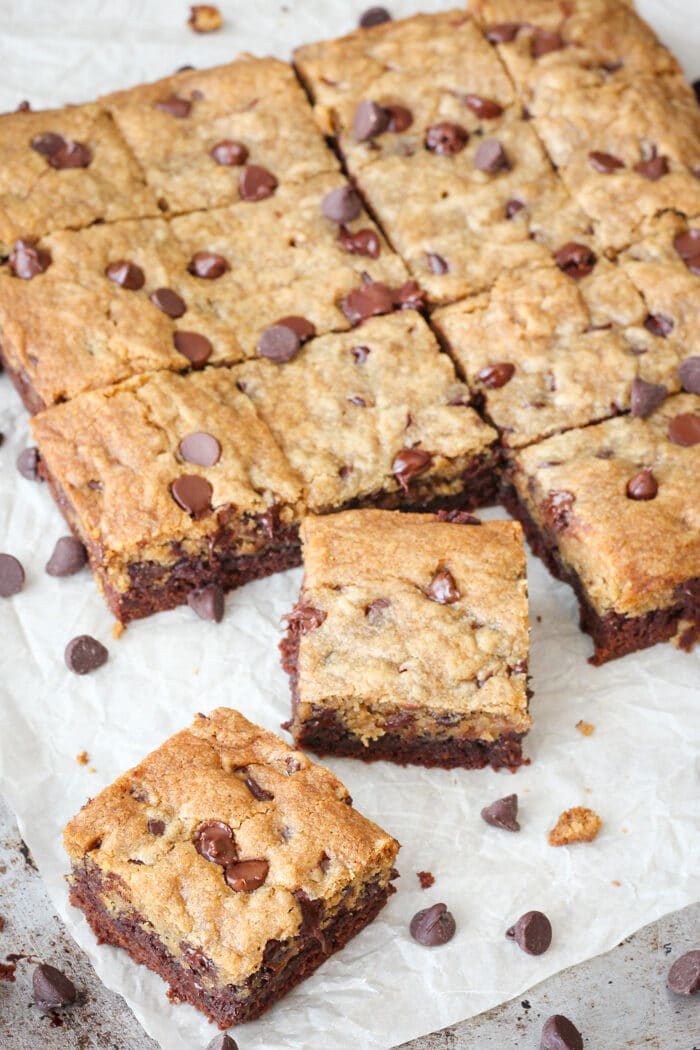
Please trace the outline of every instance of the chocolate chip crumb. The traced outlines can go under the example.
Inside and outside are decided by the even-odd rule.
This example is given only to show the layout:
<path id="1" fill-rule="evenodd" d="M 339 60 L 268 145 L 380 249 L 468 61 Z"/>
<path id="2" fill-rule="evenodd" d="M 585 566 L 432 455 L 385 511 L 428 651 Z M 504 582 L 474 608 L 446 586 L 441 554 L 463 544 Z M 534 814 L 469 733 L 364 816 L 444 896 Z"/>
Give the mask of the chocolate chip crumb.
<path id="1" fill-rule="evenodd" d="M 421 889 L 429 889 L 435 882 L 435 877 L 430 871 L 420 871 L 416 873 L 421 887 Z"/>

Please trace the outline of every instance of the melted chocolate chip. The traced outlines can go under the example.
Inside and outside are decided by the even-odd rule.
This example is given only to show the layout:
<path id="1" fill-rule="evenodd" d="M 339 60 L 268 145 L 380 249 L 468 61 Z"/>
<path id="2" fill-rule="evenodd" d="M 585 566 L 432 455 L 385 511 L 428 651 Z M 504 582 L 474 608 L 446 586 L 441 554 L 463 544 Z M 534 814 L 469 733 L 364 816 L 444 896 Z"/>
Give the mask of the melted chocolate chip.
<path id="1" fill-rule="evenodd" d="M 327 617 L 327 613 L 323 610 L 319 609 L 307 604 L 298 604 L 286 618 L 290 627 L 294 627 L 298 633 L 302 636 L 319 627 L 323 624 Z"/>
<path id="2" fill-rule="evenodd" d="M 603 174 L 610 174 L 617 170 L 625 167 L 624 162 L 615 156 L 605 152 L 593 151 L 588 154 L 589 163 L 596 172 Z"/>
<path id="3" fill-rule="evenodd" d="M 194 276 L 203 279 L 212 280 L 220 277 L 229 270 L 229 263 L 224 257 L 217 253 L 201 251 L 194 254 L 190 260 L 187 267 L 188 272 Z"/>
<path id="4" fill-rule="evenodd" d="M 481 810 L 481 817 L 488 824 L 512 832 L 520 832 L 520 825 L 517 819 L 518 805 L 518 794 L 511 794 L 493 802 Z"/>
<path id="5" fill-rule="evenodd" d="M 446 904 L 438 903 L 429 908 L 417 912 L 412 919 L 410 925 L 411 936 L 423 946 L 435 946 L 444 944 L 451 940 L 456 930 L 456 924 L 452 915 L 447 909 Z"/>
<path id="6" fill-rule="evenodd" d="M 567 490 L 550 490 L 542 508 L 544 521 L 546 526 L 557 531 L 562 531 L 568 527 L 572 509 L 576 496 Z"/>
<path id="7" fill-rule="evenodd" d="M 448 122 L 442 122 L 429 126 L 426 132 L 425 145 L 428 150 L 440 155 L 453 155 L 464 149 L 469 140 L 469 132 L 459 124 Z"/>
<path id="8" fill-rule="evenodd" d="M 40 134 L 34 137 L 30 142 L 30 146 L 34 151 L 47 158 L 56 153 L 65 146 L 66 142 L 65 138 L 60 134 L 48 131 Z"/>
<path id="9" fill-rule="evenodd" d="M 481 520 L 477 517 L 465 511 L 454 509 L 452 510 L 442 509 L 437 511 L 435 516 L 438 521 L 463 525 L 469 525 L 476 526 L 481 525 Z"/>
<path id="10" fill-rule="evenodd" d="M 16 277 L 27 280 L 45 272 L 51 264 L 52 259 L 49 252 L 37 246 L 37 241 L 33 239 L 18 239 L 15 243 L 10 254 L 8 262 L 9 267 Z"/>
<path id="11" fill-rule="evenodd" d="M 354 114 L 353 125 L 353 133 L 356 140 L 362 142 L 371 139 L 387 130 L 390 120 L 390 115 L 387 110 L 373 101 L 366 99 L 359 103 Z"/>
<path id="12" fill-rule="evenodd" d="M 658 484 L 654 477 L 651 469 L 648 468 L 639 472 L 628 481 L 626 488 L 627 497 L 634 500 L 640 500 L 644 501 L 653 499 L 657 495 L 658 489 Z"/>
<path id="13" fill-rule="evenodd" d="M 635 172 L 651 181 L 655 181 L 667 174 L 669 170 L 669 166 L 666 157 L 662 156 L 655 156 L 647 160 L 637 163 L 634 168 Z"/>
<path id="14" fill-rule="evenodd" d="M 208 338 L 198 333 L 185 331 L 175 331 L 173 338 L 175 348 L 188 359 L 195 368 L 201 368 L 211 356 L 213 349 L 211 342 Z"/>
<path id="15" fill-rule="evenodd" d="M 664 339 L 674 328 L 674 320 L 665 315 L 661 314 L 651 315 L 650 313 L 644 321 L 644 326 L 651 334 Z"/>
<path id="16" fill-rule="evenodd" d="M 546 915 L 539 911 L 529 911 L 520 917 L 517 922 L 506 931 L 506 937 L 513 939 L 524 952 L 531 955 L 541 955 L 550 947 L 552 936 L 552 929 L 550 921 Z"/>
<path id="17" fill-rule="evenodd" d="M 296 335 L 302 344 L 315 336 L 316 332 L 314 324 L 306 318 L 298 315 L 289 315 L 278 320 L 275 324 L 285 326 L 291 329 Z"/>
<path id="18" fill-rule="evenodd" d="M 380 597 L 370 602 L 364 609 L 365 615 L 370 625 L 375 627 L 381 625 L 384 620 L 384 611 L 391 606 L 391 601 L 386 598 Z"/>
<path id="19" fill-rule="evenodd" d="M 87 554 L 84 545 L 76 538 L 72 536 L 63 536 L 57 541 L 52 554 L 44 570 L 50 575 L 56 577 L 65 577 L 75 574 L 83 568 L 87 561 Z"/>
<path id="20" fill-rule="evenodd" d="M 278 181 L 274 175 L 262 166 L 254 165 L 248 165 L 242 168 L 239 179 L 239 190 L 241 198 L 248 202 L 257 202 L 271 196 L 274 192 L 278 185 Z"/>
<path id="21" fill-rule="evenodd" d="M 345 226 L 341 226 L 339 232 L 339 240 L 344 250 L 349 253 L 370 257 L 374 259 L 378 258 L 380 253 L 380 243 L 378 235 L 374 230 L 367 228 L 351 233 Z"/>
<path id="22" fill-rule="evenodd" d="M 491 25 L 487 28 L 486 33 L 487 39 L 494 44 L 502 44 L 511 42 L 515 39 L 523 25 L 517 22 L 508 22 Z"/>
<path id="23" fill-rule="evenodd" d="M 636 376 L 631 385 L 630 403 L 631 413 L 634 417 L 646 418 L 664 401 L 668 392 L 665 385 L 647 382 Z"/>
<path id="24" fill-rule="evenodd" d="M 507 362 L 499 362 L 492 365 L 486 366 L 477 373 L 476 380 L 485 386 L 490 389 L 497 389 L 502 387 L 508 383 L 515 373 L 515 366 Z"/>
<path id="25" fill-rule="evenodd" d="M 91 150 L 86 144 L 75 141 L 66 141 L 61 148 L 47 157 L 49 165 L 58 170 L 85 168 L 91 164 L 93 158 Z"/>
<path id="26" fill-rule="evenodd" d="M 173 290 L 169 288 L 159 288 L 154 291 L 150 297 L 151 302 L 163 312 L 172 319 L 177 319 L 186 313 L 187 307 L 183 299 Z"/>
<path id="27" fill-rule="evenodd" d="M 360 288 L 352 289 L 341 301 L 340 306 L 348 321 L 354 326 L 372 316 L 390 313 L 394 306 L 394 298 L 390 289 L 384 284 L 380 282 L 373 282 Z"/>
<path id="28" fill-rule="evenodd" d="M 74 984 L 63 972 L 50 965 L 42 963 L 35 968 L 32 977 L 33 995 L 35 1006 L 44 1011 L 63 1008 L 74 1003 L 77 998 L 77 992 Z"/>
<path id="29" fill-rule="evenodd" d="M 138 290 L 142 288 L 145 282 L 145 276 L 143 271 L 139 266 L 128 260 L 119 260 L 109 264 L 105 271 L 105 276 L 110 280 L 127 290 Z"/>
<path id="30" fill-rule="evenodd" d="M 219 623 L 223 619 L 225 602 L 223 588 L 217 584 L 209 584 L 190 591 L 187 596 L 187 604 L 199 618 L 205 621 Z"/>
<path id="31" fill-rule="evenodd" d="M 526 207 L 524 203 L 516 199 L 512 199 L 507 202 L 505 212 L 507 219 L 511 219 Z"/>
<path id="32" fill-rule="evenodd" d="M 104 665 L 108 659 L 108 650 L 96 639 L 89 635 L 81 635 L 72 639 L 65 648 L 64 657 L 68 669 L 79 675 L 88 674 Z"/>
<path id="33" fill-rule="evenodd" d="M 277 323 L 264 330 L 258 339 L 257 350 L 258 355 L 276 363 L 285 363 L 291 361 L 299 352 L 301 345 L 301 341 L 294 328 L 289 325 Z"/>
<path id="34" fill-rule="evenodd" d="M 432 454 L 420 448 L 404 448 L 396 454 L 392 463 L 392 472 L 405 492 L 408 492 L 411 481 L 428 470 L 432 463 Z"/>
<path id="35" fill-rule="evenodd" d="M 191 101 L 174 95 L 169 97 L 155 102 L 153 107 L 178 119 L 187 118 L 190 114 L 192 105 Z"/>
<path id="36" fill-rule="evenodd" d="M 193 517 L 197 517 L 211 510 L 211 500 L 213 492 L 211 484 L 204 478 L 198 475 L 181 475 L 171 483 L 170 490 L 174 500 L 182 509 Z"/>
<path id="37" fill-rule="evenodd" d="M 272 801 L 274 798 L 274 794 L 266 790 L 260 785 L 256 781 L 251 774 L 247 773 L 244 779 L 244 782 L 250 793 L 257 801 Z"/>
<path id="38" fill-rule="evenodd" d="M 252 859 L 229 864 L 225 870 L 225 881 L 234 892 L 252 892 L 261 887 L 264 883 L 268 875 L 269 865 L 265 859 Z"/>
<path id="39" fill-rule="evenodd" d="M 217 439 L 212 435 L 206 432 L 193 432 L 182 439 L 178 446 L 178 452 L 185 461 L 198 465 L 206 467 L 214 466 L 219 460 L 221 455 L 221 447 Z"/>
<path id="40" fill-rule="evenodd" d="M 390 132 L 400 134 L 409 128 L 413 122 L 413 115 L 410 109 L 400 105 L 392 104 L 384 107 L 389 117 L 387 129 Z"/>
<path id="41" fill-rule="evenodd" d="M 531 41 L 531 53 L 533 58 L 537 59 L 549 53 L 563 49 L 565 45 L 560 33 L 556 31 L 549 31 L 537 29 L 534 34 Z"/>
<path id="42" fill-rule="evenodd" d="M 482 119 L 494 119 L 500 117 L 503 112 L 503 107 L 496 101 L 473 94 L 466 94 L 462 96 L 463 104 L 477 116 Z"/>
<path id="43" fill-rule="evenodd" d="M 148 832 L 156 837 L 161 837 L 165 832 L 166 826 L 164 821 L 160 819 L 149 819 L 147 823 L 147 828 Z"/>
<path id="44" fill-rule="evenodd" d="M 456 603 L 460 598 L 460 594 L 458 590 L 454 579 L 451 573 L 445 567 L 436 571 L 431 580 L 427 590 L 427 597 L 433 601 L 444 605 Z"/>
<path id="45" fill-rule="evenodd" d="M 225 139 L 215 144 L 210 150 L 210 154 L 217 163 L 223 166 L 241 166 L 246 163 L 249 154 L 247 147 L 243 144 L 235 140 Z"/>
<path id="46" fill-rule="evenodd" d="M 566 242 L 555 254 L 555 261 L 558 267 L 569 276 L 576 280 L 583 278 L 591 273 L 596 263 L 596 255 L 588 246 L 574 242 Z"/>
<path id="47" fill-rule="evenodd" d="M 238 853 L 233 831 L 228 824 L 220 821 L 206 821 L 199 824 L 194 835 L 194 845 L 197 852 L 206 860 L 224 867 L 238 860 Z"/>
<path id="48" fill-rule="evenodd" d="M 330 220 L 339 224 L 345 224 L 351 222 L 361 214 L 362 204 L 358 192 L 351 186 L 346 184 L 329 191 L 322 199 L 321 208 L 322 214 Z"/>
<path id="49" fill-rule="evenodd" d="M 417 310 L 421 309 L 424 304 L 424 294 L 417 282 L 410 280 L 403 284 L 393 292 L 393 302 L 395 306 L 401 309 L 413 309 Z"/>

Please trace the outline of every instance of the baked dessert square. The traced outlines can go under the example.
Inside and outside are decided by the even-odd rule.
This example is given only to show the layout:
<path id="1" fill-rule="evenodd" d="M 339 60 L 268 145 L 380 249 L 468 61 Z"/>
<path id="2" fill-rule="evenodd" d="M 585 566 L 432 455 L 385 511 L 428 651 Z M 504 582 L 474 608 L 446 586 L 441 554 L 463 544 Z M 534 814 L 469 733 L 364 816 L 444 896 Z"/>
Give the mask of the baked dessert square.
<path id="1" fill-rule="evenodd" d="M 256 201 L 275 193 L 278 185 L 301 182 L 318 173 L 338 170 L 338 163 L 315 124 L 306 99 L 289 64 L 272 58 L 258 58 L 244 54 L 229 64 L 203 70 L 187 70 L 150 84 L 141 85 L 103 97 L 100 103 L 108 109 L 140 165 L 162 211 L 171 214 L 222 206 L 240 199 Z"/>
<path id="2" fill-rule="evenodd" d="M 65 828 L 64 841 L 71 863 L 70 900 L 84 912 L 99 941 L 126 949 L 133 960 L 157 972 L 170 986 L 170 999 L 191 1003 L 223 1028 L 256 1018 L 373 920 L 391 893 L 398 842 L 355 810 L 345 786 L 332 774 L 234 710 L 219 708 L 208 715 L 198 714 L 189 729 L 177 733 L 84 806 Z"/>
<path id="3" fill-rule="evenodd" d="M 594 638 L 594 665 L 672 638 L 683 648 L 691 648 L 700 631 L 700 397 L 688 393 L 666 398 L 649 416 L 627 415 L 560 435 L 514 453 L 503 502 L 521 521 L 533 550 L 542 558 L 552 573 L 572 585 L 579 600 L 582 628 Z"/>
<path id="4" fill-rule="evenodd" d="M 112 611 L 122 623 L 186 602 L 191 594 L 210 584 L 224 590 L 299 563 L 298 525 L 304 504 L 301 484 L 263 421 L 236 385 L 235 375 L 227 369 L 213 368 L 183 376 L 165 371 L 141 376 L 49 409 L 33 418 L 32 428 L 40 453 L 40 470 L 73 532 L 86 546 L 91 567 Z"/>
<path id="5" fill-rule="evenodd" d="M 325 753 L 449 768 L 516 767 L 522 763 L 521 740 L 530 727 L 527 680 L 529 633 L 525 555 L 520 524 L 509 521 L 481 522 L 462 512 L 419 515 L 377 510 L 353 510 L 326 517 L 306 517 L 302 526 L 304 577 L 298 603 L 288 617 L 288 633 L 281 646 L 284 666 L 290 676 L 293 712 L 289 727 L 298 746 Z"/>
<path id="6" fill-rule="evenodd" d="M 496 432 L 470 407 L 470 391 L 457 379 L 451 359 L 440 351 L 434 335 L 419 313 L 409 310 L 371 318 L 349 332 L 324 335 L 304 345 L 293 360 L 281 365 L 268 360 L 249 361 L 235 368 L 238 383 L 270 430 L 294 470 L 303 480 L 306 505 L 314 513 L 325 513 L 350 506 L 371 505 L 417 509 L 451 506 L 466 508 L 487 503 L 495 494 L 495 469 L 499 461 Z"/>
<path id="7" fill-rule="evenodd" d="M 45 111 L 22 111 L 0 115 L 0 148 L 3 158 L 0 180 L 0 256 L 8 256 L 17 240 L 30 241 L 55 230 L 85 227 L 95 222 L 158 214 L 156 198 L 146 184 L 139 166 L 110 115 L 96 103 Z"/>

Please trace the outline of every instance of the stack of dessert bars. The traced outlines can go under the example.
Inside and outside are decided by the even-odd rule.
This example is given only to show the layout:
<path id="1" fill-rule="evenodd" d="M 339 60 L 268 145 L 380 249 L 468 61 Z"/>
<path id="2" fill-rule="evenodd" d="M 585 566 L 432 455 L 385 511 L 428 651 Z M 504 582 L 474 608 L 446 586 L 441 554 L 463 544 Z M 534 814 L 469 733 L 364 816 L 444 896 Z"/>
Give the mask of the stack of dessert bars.
<path id="1" fill-rule="evenodd" d="M 553 572 L 575 586 L 598 663 L 673 636 L 686 649 L 696 640 L 700 614 L 700 108 L 676 61 L 625 0 L 475 0 L 470 9 L 420 15 L 298 49 L 293 64 L 246 56 L 218 69 L 188 71 L 84 105 L 0 117 L 0 139 L 6 160 L 0 178 L 0 341 L 4 365 L 31 413 L 43 475 L 88 557 L 111 608 L 123 623 L 185 601 L 194 587 L 228 588 L 299 562 L 302 517 L 350 508 L 470 509 L 501 495 Z"/>

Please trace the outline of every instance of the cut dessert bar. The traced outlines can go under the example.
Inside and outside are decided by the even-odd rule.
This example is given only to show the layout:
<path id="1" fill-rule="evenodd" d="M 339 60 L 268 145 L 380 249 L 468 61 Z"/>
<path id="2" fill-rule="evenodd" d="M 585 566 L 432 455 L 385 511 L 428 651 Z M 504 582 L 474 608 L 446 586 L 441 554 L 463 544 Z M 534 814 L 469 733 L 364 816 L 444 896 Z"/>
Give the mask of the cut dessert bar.
<path id="1" fill-rule="evenodd" d="M 41 470 L 73 532 L 85 543 L 93 570 L 113 612 L 123 622 L 182 604 L 196 588 L 214 583 L 225 589 L 299 563 L 298 524 L 302 511 L 301 485 L 270 433 L 227 369 L 209 369 L 184 376 L 165 371 L 131 379 L 121 385 L 86 394 L 37 415 L 31 424 L 41 454 Z"/>
<path id="2" fill-rule="evenodd" d="M 288 635 L 282 643 L 283 664 L 291 679 L 294 712 L 289 726 L 297 744 L 324 753 L 432 766 L 478 768 L 486 765 L 516 767 L 522 762 L 521 741 L 529 727 L 527 675 L 529 639 L 526 569 L 521 526 L 508 520 L 483 523 L 459 511 L 427 516 L 376 510 L 354 510 L 326 517 L 307 517 L 302 525 L 304 576 L 299 602 L 288 618 Z"/>
<path id="3" fill-rule="evenodd" d="M 169 984 L 171 999 L 191 1003 L 223 1028 L 256 1018 L 373 920 L 391 893 L 398 842 L 356 811 L 346 789 L 334 775 L 232 710 L 221 708 L 196 719 L 90 801 L 66 827 L 63 840 L 71 861 L 70 900 L 83 911 L 100 942 L 124 948 L 135 961 L 151 968 Z"/>
<path id="4" fill-rule="evenodd" d="M 304 483 L 307 507 L 316 514 L 358 504 L 413 508 L 441 506 L 474 507 L 493 497 L 499 454 L 494 430 L 483 422 L 471 406 L 468 388 L 458 381 L 448 355 L 441 353 L 432 332 L 418 312 L 407 310 L 384 317 L 374 317 L 350 332 L 323 336 L 308 343 L 290 363 L 280 366 L 267 360 L 249 361 L 235 369 L 238 381 Z"/>
<path id="5" fill-rule="evenodd" d="M 700 631 L 700 397 L 684 393 L 667 398 L 648 418 L 625 416 L 551 438 L 514 454 L 503 502 L 521 520 L 533 550 L 541 556 L 553 574 L 573 585 L 579 600 L 582 628 L 592 635 L 595 649 L 592 662 L 597 664 L 674 637 L 682 648 L 691 648 Z"/>

